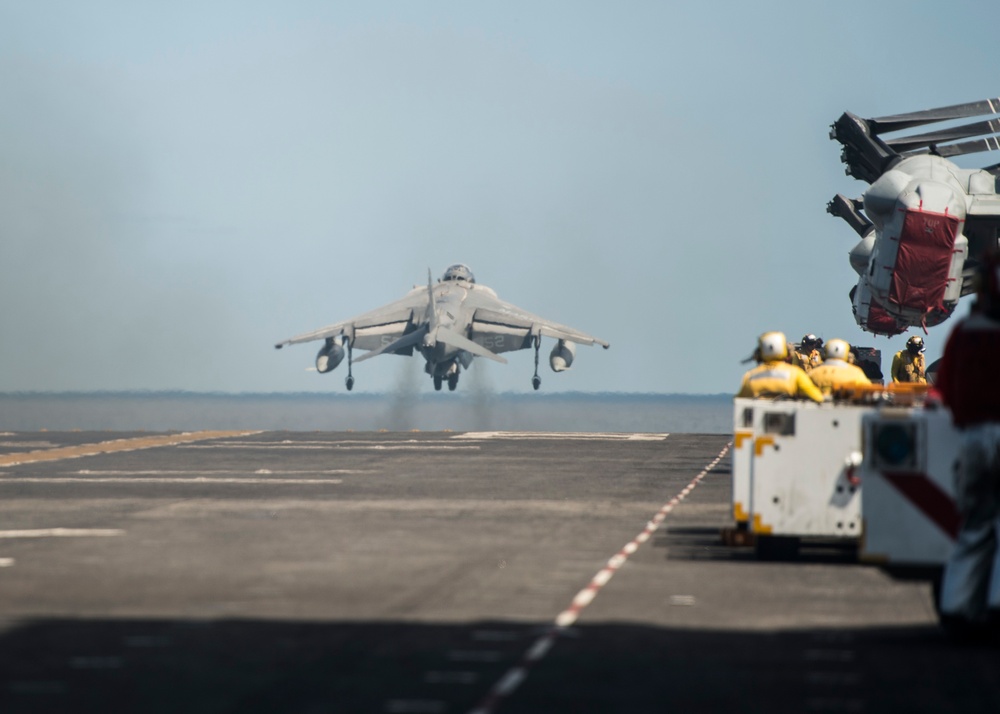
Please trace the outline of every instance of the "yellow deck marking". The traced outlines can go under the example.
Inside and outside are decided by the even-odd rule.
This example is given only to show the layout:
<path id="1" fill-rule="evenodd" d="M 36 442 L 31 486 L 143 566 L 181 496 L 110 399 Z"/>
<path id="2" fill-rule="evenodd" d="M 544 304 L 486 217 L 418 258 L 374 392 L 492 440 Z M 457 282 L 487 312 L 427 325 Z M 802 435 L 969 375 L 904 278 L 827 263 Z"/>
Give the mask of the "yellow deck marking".
<path id="1" fill-rule="evenodd" d="M 167 435 L 148 436 L 126 439 L 120 439 L 90 444 L 83 444 L 29 452 L 0 455 L 0 467 L 16 466 L 21 464 L 52 461 L 109 453 L 176 445 L 198 441 L 245 436 L 262 433 L 258 431 L 202 431 Z"/>

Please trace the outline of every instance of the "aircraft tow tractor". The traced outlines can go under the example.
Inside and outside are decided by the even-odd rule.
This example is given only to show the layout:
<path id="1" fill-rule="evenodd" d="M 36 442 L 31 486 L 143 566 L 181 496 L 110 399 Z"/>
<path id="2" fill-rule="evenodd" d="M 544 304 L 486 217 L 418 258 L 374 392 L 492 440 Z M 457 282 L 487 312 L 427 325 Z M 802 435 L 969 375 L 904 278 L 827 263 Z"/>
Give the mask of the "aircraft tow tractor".
<path id="1" fill-rule="evenodd" d="M 864 455 L 869 451 L 866 424 L 905 414 L 924 413 L 921 405 L 928 386 L 895 384 L 887 386 L 860 386 L 834 392 L 833 400 L 819 405 L 810 401 L 735 398 L 732 509 L 735 527 L 723 530 L 724 541 L 733 545 L 752 545 L 761 559 L 786 559 L 795 557 L 804 545 L 827 545 L 869 553 L 863 538 L 869 528 L 868 495 L 862 502 L 862 485 L 868 491 Z M 882 515 L 883 522 L 875 527 L 877 533 L 895 527 Z M 878 491 L 874 507 L 882 508 L 883 492 Z M 947 412 L 938 412 L 947 420 Z"/>

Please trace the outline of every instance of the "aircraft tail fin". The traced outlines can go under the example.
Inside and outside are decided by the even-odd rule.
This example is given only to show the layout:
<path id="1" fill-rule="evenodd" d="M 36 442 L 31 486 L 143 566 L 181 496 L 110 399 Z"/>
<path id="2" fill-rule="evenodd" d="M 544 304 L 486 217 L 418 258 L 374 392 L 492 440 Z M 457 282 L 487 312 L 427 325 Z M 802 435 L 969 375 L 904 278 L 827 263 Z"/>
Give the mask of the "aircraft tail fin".
<path id="1" fill-rule="evenodd" d="M 430 268 L 428 268 L 428 290 L 427 321 L 429 331 L 433 331 L 437 327 L 438 322 L 435 297 L 434 297 L 432 277 Z"/>

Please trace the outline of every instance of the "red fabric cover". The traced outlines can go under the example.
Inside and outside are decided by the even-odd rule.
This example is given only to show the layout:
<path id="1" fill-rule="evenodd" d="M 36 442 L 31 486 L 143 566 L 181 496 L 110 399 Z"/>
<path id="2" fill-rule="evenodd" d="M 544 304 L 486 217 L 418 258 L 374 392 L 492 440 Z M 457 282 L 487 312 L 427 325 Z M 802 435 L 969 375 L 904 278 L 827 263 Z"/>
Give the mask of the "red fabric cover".
<path id="1" fill-rule="evenodd" d="M 883 308 L 873 302 L 869 306 L 869 310 L 866 323 L 863 328 L 875 334 L 891 336 L 901 334 L 905 330 L 900 328 L 895 318 Z"/>
<path id="2" fill-rule="evenodd" d="M 932 309 L 943 307 L 943 297 L 947 285 L 955 241 L 960 221 L 954 217 L 938 213 L 907 210 L 899 240 L 899 247 L 888 296 L 889 301 L 902 307 L 916 310 L 925 313 Z"/>

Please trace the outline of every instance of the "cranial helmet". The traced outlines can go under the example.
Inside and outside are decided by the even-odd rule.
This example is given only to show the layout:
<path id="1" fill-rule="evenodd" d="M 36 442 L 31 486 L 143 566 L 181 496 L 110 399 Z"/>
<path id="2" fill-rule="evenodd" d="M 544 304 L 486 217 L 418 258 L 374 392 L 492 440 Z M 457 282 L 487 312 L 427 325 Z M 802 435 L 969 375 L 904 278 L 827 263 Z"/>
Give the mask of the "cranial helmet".
<path id="1" fill-rule="evenodd" d="M 916 355 L 924 351 L 924 344 L 922 338 L 918 336 L 913 336 L 907 340 L 906 346 L 908 351 L 912 354 Z"/>
<path id="2" fill-rule="evenodd" d="M 787 343 L 785 335 L 780 332 L 767 332 L 760 336 L 758 343 L 758 347 L 760 358 L 765 361 L 786 359 L 787 353 Z"/>
<path id="3" fill-rule="evenodd" d="M 825 359 L 847 360 L 851 350 L 849 343 L 841 339 L 830 339 L 825 346 Z"/>

